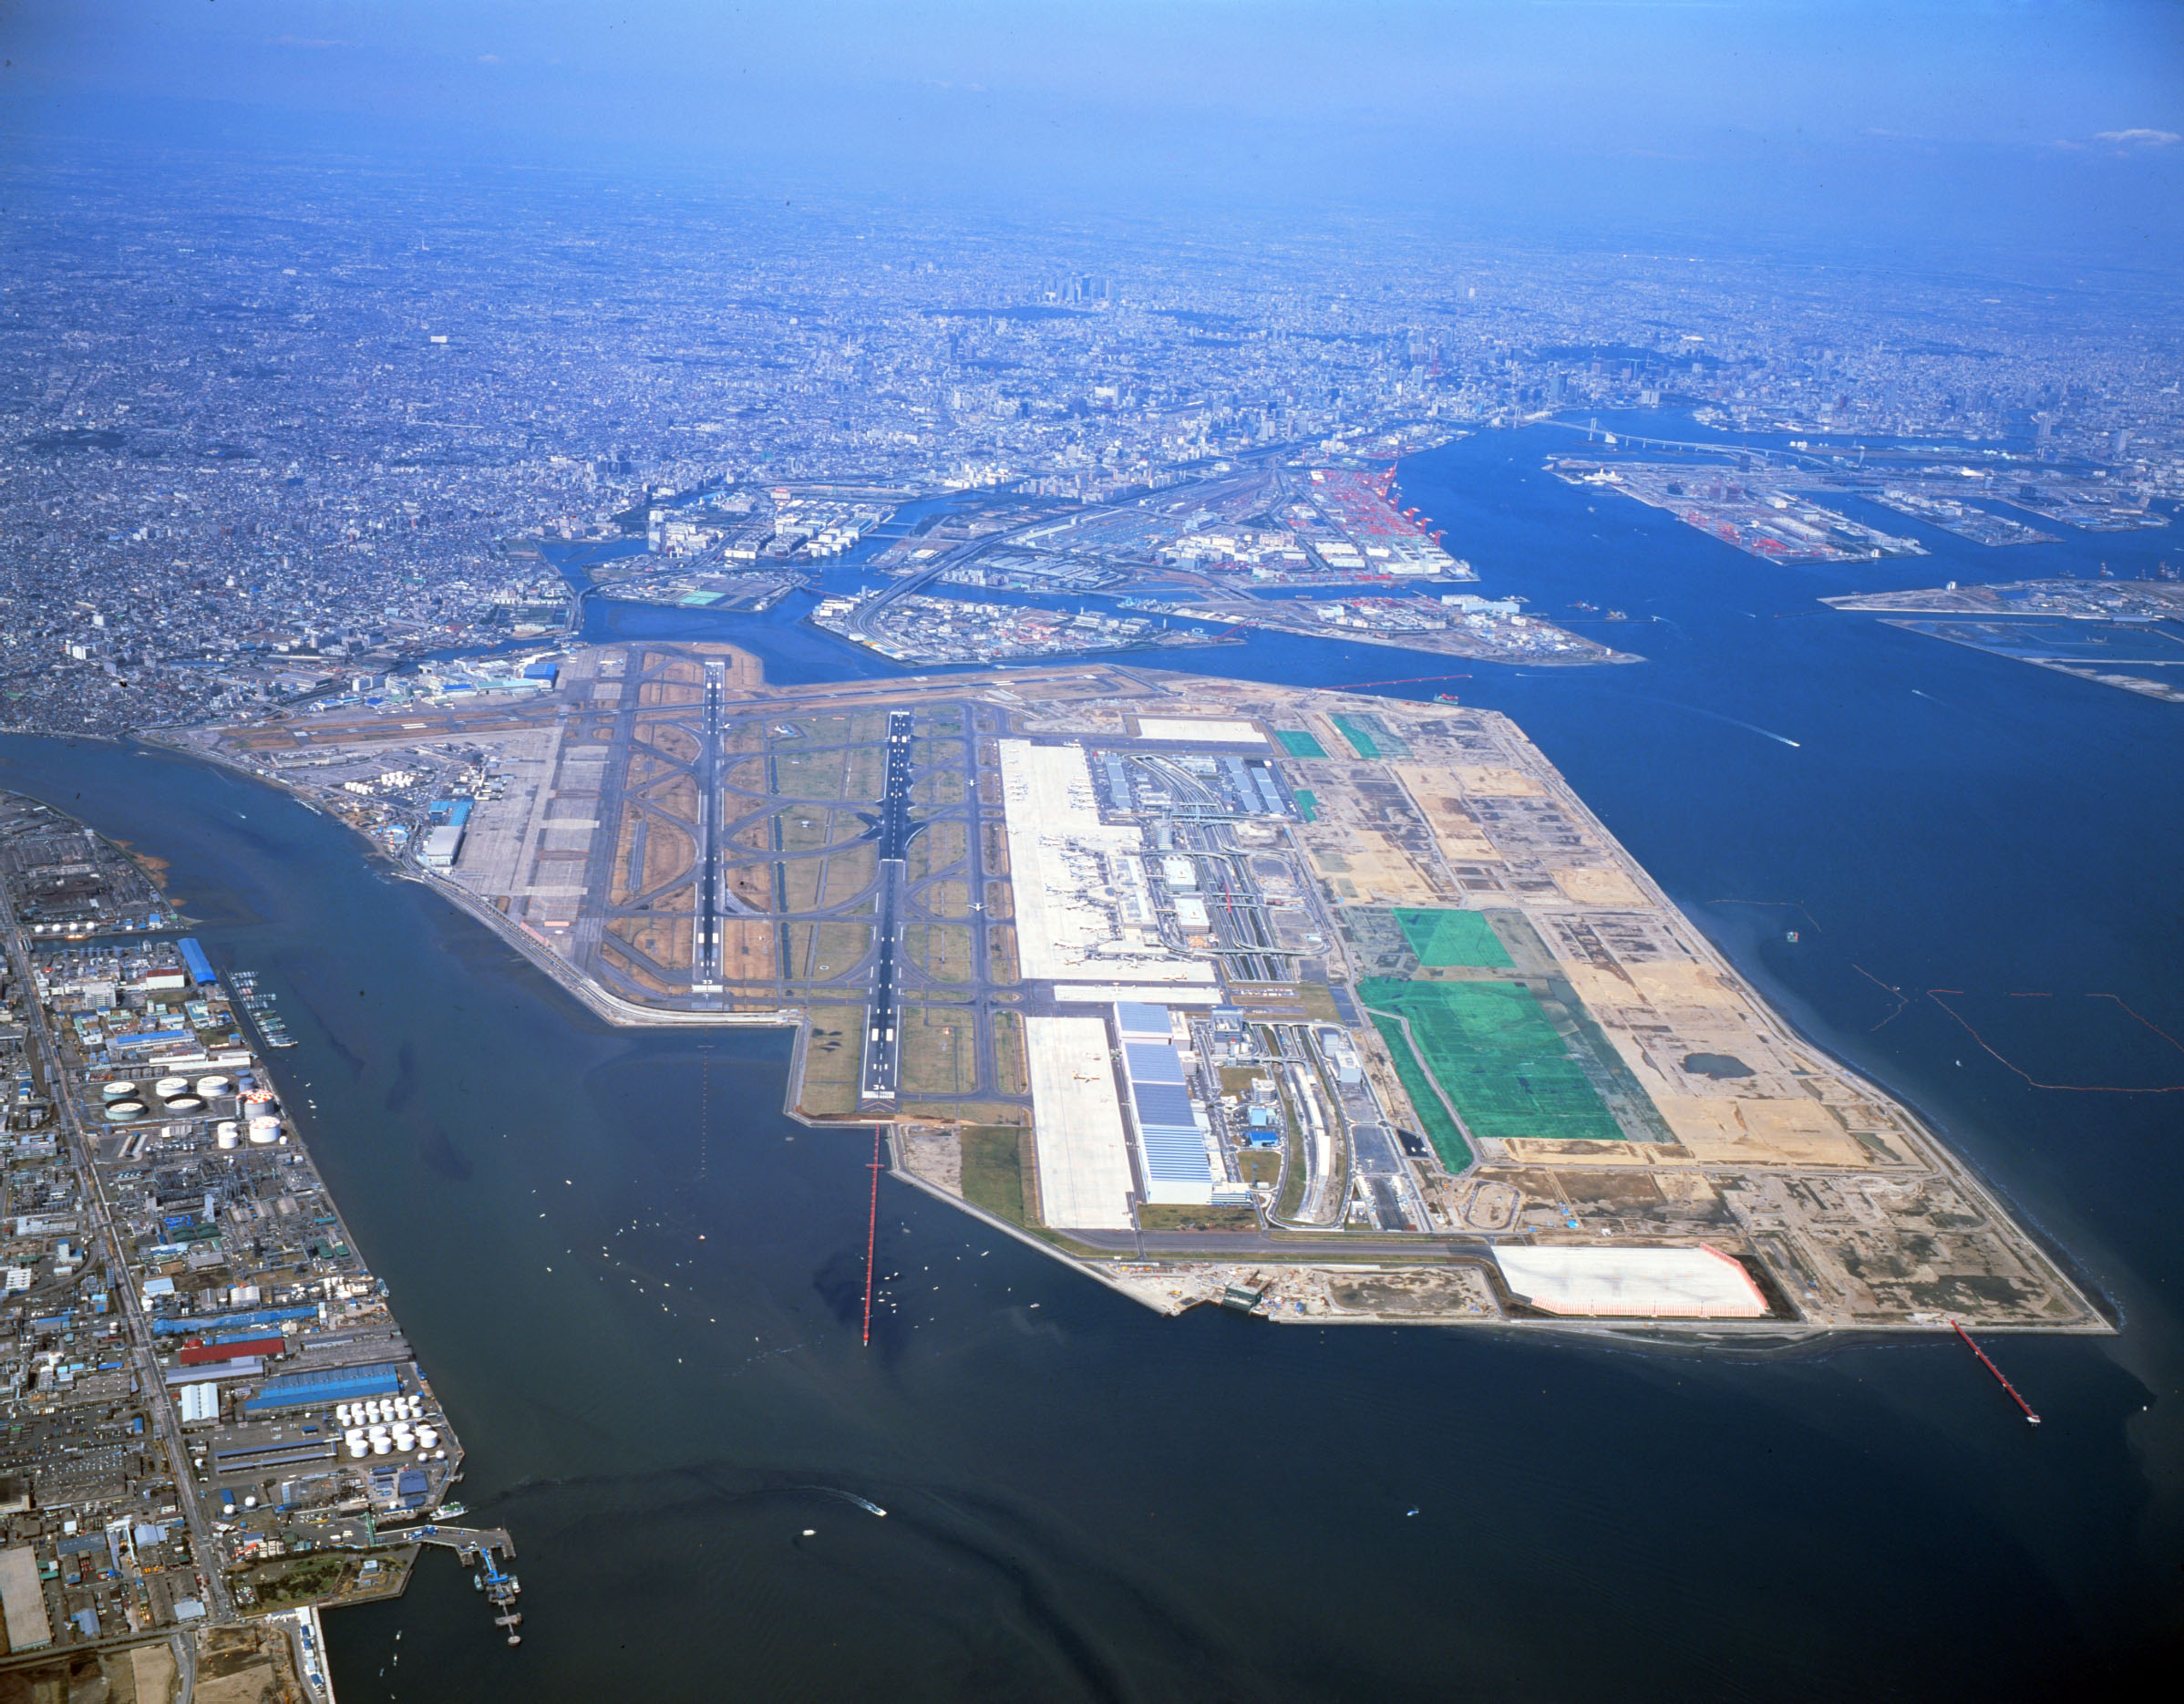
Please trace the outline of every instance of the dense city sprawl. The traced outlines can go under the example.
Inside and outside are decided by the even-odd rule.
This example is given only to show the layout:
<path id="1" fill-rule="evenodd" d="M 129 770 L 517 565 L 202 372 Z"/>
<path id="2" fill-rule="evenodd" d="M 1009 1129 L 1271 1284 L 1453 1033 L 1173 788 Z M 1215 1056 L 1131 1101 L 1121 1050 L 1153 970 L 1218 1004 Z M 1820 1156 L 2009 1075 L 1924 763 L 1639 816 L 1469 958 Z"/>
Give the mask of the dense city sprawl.
<path id="1" fill-rule="evenodd" d="M 572 598 L 549 560 L 507 541 L 641 534 L 669 557 L 698 544 L 691 523 L 650 504 L 660 491 L 840 488 L 793 539 L 779 501 L 757 497 L 712 545 L 723 564 L 829 561 L 905 495 L 1004 489 L 1066 504 L 1128 496 L 1257 451 L 1371 460 L 1439 431 L 1649 408 L 1743 431 L 1983 445 L 2068 486 L 2057 500 L 2119 514 L 2184 489 L 2176 352 L 2114 279 L 2009 284 L 1973 275 L 1851 275 L 1841 267 L 1702 254 L 1510 252 L 1416 232 L 1038 227 L 822 205 L 761 205 L 594 182 L 408 178 L 356 168 L 208 173 L 153 186 L 86 170 L 9 190 L 10 271 L 0 303 L 0 501 L 10 541 L 0 567 L 0 726 L 94 734 L 236 715 L 375 684 L 423 656 L 564 630 Z"/>

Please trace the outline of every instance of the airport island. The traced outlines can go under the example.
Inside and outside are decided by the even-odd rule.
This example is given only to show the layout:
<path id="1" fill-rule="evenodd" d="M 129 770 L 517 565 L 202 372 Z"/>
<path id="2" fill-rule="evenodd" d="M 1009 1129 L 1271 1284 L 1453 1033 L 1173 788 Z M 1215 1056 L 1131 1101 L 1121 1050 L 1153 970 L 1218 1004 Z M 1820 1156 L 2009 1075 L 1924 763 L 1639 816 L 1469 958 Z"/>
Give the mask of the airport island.
<path id="1" fill-rule="evenodd" d="M 723 644 L 651 642 L 564 648 L 514 691 L 333 708 L 173 735 L 174 744 L 275 782 L 350 821 L 406 870 L 491 926 L 597 1013 L 620 1025 L 794 1027 L 788 1110 L 809 1124 L 882 1128 L 891 1172 L 1163 1312 L 1215 1302 L 1284 1322 L 1395 1321 L 1777 1337 L 1834 1330 L 2110 1329 L 2059 1265 L 1909 1110 L 1795 1034 L 1665 895 L 1508 718 L 1471 707 L 1179 675 L 1097 658 L 1059 666 L 777 687 L 753 655 Z"/>

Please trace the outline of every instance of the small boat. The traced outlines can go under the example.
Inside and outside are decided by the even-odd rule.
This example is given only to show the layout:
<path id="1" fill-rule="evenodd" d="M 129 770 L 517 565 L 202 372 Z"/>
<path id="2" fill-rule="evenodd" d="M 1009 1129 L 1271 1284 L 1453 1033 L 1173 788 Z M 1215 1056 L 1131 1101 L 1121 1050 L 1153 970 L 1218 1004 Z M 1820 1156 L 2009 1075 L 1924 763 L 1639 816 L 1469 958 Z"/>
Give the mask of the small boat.
<path id="1" fill-rule="evenodd" d="M 1436 695 L 1436 702 L 1453 705 L 1460 702 L 1458 695 L 1451 693 L 1441 693 Z"/>

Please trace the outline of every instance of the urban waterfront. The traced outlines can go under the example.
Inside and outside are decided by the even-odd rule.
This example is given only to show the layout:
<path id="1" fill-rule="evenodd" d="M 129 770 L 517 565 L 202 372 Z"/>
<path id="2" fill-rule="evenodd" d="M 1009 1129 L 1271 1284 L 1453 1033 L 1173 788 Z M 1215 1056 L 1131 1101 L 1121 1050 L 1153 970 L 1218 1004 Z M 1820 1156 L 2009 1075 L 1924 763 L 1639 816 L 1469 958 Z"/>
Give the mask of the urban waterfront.
<path id="1" fill-rule="evenodd" d="M 520 1534 L 529 1618 L 520 1652 L 491 1639 L 453 1565 L 428 1556 L 404 1600 L 331 1618 L 335 1682 L 344 1698 L 835 1696 L 1180 1698 L 1715 1695 L 2024 1696 L 2133 1658 L 2178 1617 L 2179 1325 L 2162 1292 L 2177 1277 L 2175 1094 L 2038 1090 L 2019 1077 L 2117 1090 L 2184 1085 L 2172 968 L 2184 946 L 2169 884 L 2184 738 L 2173 707 L 1940 644 L 1816 602 L 1845 592 L 2152 564 L 2159 536 L 1987 550 L 1895 516 L 1932 558 L 1818 571 L 1761 563 L 1640 506 L 1558 483 L 1540 465 L 1569 435 L 1487 433 L 1406 464 L 1404 491 L 1459 540 L 1485 590 L 1650 659 L 1628 669 L 1526 671 L 1449 660 L 1265 634 L 1171 667 L 1426 697 L 1445 690 L 1511 714 L 1637 856 L 1806 1033 L 1909 1100 L 2071 1259 L 2123 1324 L 2109 1341 L 2001 1339 L 1994 1350 L 2047 1420 L 2032 1433 L 1961 1347 L 1924 1342 L 1722 1355 L 1384 1328 L 1276 1330 L 1204 1309 L 1165 1322 L 909 1189 L 883 1183 L 875 1346 L 858 1348 L 868 1145 L 778 1116 L 788 1037 L 610 1032 L 477 926 L 368 862 L 349 832 L 268 790 L 153 752 L 20 738 L 0 743 L 0 784 L 46 799 L 156 857 L 216 961 L 256 966 L 299 1042 L 274 1068 L 320 1167 L 464 1439 L 472 1518 Z M 798 621 L 808 597 L 759 617 L 594 606 L 593 624 L 734 638 L 786 680 L 882 672 Z M 1628 611 L 1628 625 L 1588 626 L 1578 604 Z"/>

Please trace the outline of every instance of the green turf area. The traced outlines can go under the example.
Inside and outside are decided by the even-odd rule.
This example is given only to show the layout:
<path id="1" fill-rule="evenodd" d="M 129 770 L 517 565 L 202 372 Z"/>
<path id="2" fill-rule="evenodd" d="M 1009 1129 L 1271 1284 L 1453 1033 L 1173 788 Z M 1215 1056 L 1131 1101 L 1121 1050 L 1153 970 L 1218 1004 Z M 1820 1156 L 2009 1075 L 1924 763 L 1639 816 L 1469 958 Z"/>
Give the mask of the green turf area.
<path id="1" fill-rule="evenodd" d="M 1360 1002 L 1375 1012 L 1405 1017 L 1427 1067 L 1474 1132 L 1496 1139 L 1620 1141 L 1625 1137 L 1527 986 L 1501 982 L 1401 982 L 1376 978 L 1359 982 Z"/>
<path id="2" fill-rule="evenodd" d="M 1373 1022 L 1387 1045 L 1396 1073 L 1414 1106 L 1425 1133 L 1447 1172 L 1459 1173 L 1474 1158 L 1458 1126 L 1429 1083 L 1396 1017 L 1379 1013 L 1370 1013 Z"/>
<path id="3" fill-rule="evenodd" d="M 1474 911 L 1449 909 L 1400 908 L 1394 913 L 1397 923 L 1423 967 L 1512 968 L 1514 962 L 1483 914 Z"/>
<path id="4" fill-rule="evenodd" d="M 1021 1162 L 1022 1132 L 1014 1127 L 963 1126 L 960 1136 L 963 1194 L 972 1203 L 1014 1224 L 1025 1224 L 1028 1219 Z"/>
<path id="5" fill-rule="evenodd" d="M 1310 790 L 1299 790 L 1294 794 L 1294 799 L 1304 821 L 1308 822 L 1317 821 L 1316 795 Z"/>
<path id="6" fill-rule="evenodd" d="M 1313 734 L 1307 730 L 1277 730 L 1277 736 L 1290 757 L 1308 759 L 1325 759 L 1328 754 Z"/>
<path id="7" fill-rule="evenodd" d="M 1376 759 L 1382 755 L 1379 746 L 1372 731 L 1360 724 L 1355 718 L 1336 714 L 1331 719 L 1361 758 Z"/>

